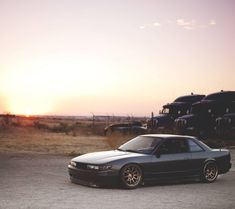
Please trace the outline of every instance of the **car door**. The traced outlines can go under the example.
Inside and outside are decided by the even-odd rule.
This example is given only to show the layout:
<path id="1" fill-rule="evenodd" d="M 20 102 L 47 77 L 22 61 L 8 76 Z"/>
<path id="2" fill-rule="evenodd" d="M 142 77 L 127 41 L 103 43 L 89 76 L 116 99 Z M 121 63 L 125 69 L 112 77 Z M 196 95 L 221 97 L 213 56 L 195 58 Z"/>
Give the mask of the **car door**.
<path id="1" fill-rule="evenodd" d="M 154 178 L 160 178 L 177 177 L 186 175 L 190 168 L 190 162 L 191 156 L 189 152 L 188 151 L 188 144 L 186 139 L 185 138 L 181 138 L 175 137 L 177 138 L 168 138 L 163 141 L 163 142 L 156 151 L 155 155 L 152 156 L 152 160 L 151 167 L 149 170 L 149 177 Z"/>
<path id="2" fill-rule="evenodd" d="M 191 156 L 191 158 L 189 166 L 190 173 L 193 175 L 196 175 L 200 173 L 202 167 L 204 162 L 208 156 L 206 156 L 206 152 L 195 140 L 191 139 L 187 139 L 189 147 L 189 152 Z"/>

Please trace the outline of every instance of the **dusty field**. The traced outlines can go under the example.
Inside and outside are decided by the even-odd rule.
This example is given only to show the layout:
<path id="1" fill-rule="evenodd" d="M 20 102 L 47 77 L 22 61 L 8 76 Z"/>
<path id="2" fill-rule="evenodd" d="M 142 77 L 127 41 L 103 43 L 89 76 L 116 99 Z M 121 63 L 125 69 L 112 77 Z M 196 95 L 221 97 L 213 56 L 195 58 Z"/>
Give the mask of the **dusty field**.
<path id="1" fill-rule="evenodd" d="M 13 152 L 22 153 L 47 153 L 51 154 L 74 155 L 83 154 L 89 152 L 111 149 L 109 145 L 106 138 L 102 136 L 93 136 L 91 135 L 87 136 L 77 135 L 75 136 L 64 133 L 58 133 L 48 132 L 44 130 L 40 130 L 33 127 L 11 127 L 7 129 L 0 131 L 0 152 L 10 152 L 15 153 Z"/>
<path id="2" fill-rule="evenodd" d="M 4 153 L 8 152 L 15 153 L 45 153 L 59 155 L 69 155 L 74 156 L 90 152 L 113 149 L 116 148 L 126 141 L 134 137 L 134 136 L 113 135 L 110 137 L 103 136 L 103 128 L 107 125 L 105 121 L 79 120 L 62 118 L 33 118 L 21 117 L 3 118 L 0 118 L 0 153 Z M 234 146 L 235 139 L 233 140 L 226 140 L 210 139 L 204 142 L 212 147 L 229 147 Z"/>
<path id="3" fill-rule="evenodd" d="M 97 151 L 113 149 L 117 147 L 124 142 L 133 137 L 134 136 L 113 136 L 108 138 L 103 135 L 104 127 L 107 125 L 105 121 L 79 120 L 71 118 L 48 118 L 40 117 L 42 118 L 26 117 L 2 117 L 0 120 L 0 153 L 4 153 L 8 152 L 15 153 L 45 153 L 59 155 L 71 155 L 71 156 Z"/>

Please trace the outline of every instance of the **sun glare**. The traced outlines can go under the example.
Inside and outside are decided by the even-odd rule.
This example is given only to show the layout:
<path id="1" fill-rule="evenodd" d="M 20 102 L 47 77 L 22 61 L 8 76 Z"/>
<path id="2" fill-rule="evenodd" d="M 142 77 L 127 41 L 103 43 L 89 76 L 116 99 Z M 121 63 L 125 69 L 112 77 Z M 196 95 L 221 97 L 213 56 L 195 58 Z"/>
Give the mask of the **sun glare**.
<path id="1" fill-rule="evenodd" d="M 107 89 L 107 82 L 112 82 L 112 77 L 107 69 L 109 67 L 103 65 L 97 61 L 97 62 L 90 64 L 74 61 L 67 62 L 58 60 L 53 62 L 47 60 L 43 62 L 36 62 L 30 65 L 23 64 L 16 66 L 12 66 L 6 73 L 3 85 L 3 87 L 7 93 L 8 112 L 9 111 L 14 114 L 22 114 L 26 115 L 39 114 L 45 114 L 56 111 L 55 109 L 58 105 L 58 101 L 62 101 L 66 103 L 67 102 L 62 99 L 70 96 L 75 97 L 91 95 L 97 94 Z"/>
<path id="2" fill-rule="evenodd" d="M 9 112 L 11 112 L 13 114 L 17 114 L 24 115 L 28 117 L 32 115 L 41 115 L 49 113 L 52 109 L 51 107 L 52 107 L 50 103 L 41 101 L 42 102 L 36 101 L 30 101 L 32 102 L 25 101 L 21 101 L 21 99 L 14 99 L 9 101 Z"/>
<path id="3" fill-rule="evenodd" d="M 40 72 L 27 70 L 29 71 L 23 71 L 13 74 L 9 73 L 5 78 L 4 88 L 5 88 L 7 92 L 6 99 L 8 110 L 6 110 L 13 114 L 32 115 L 36 115 L 45 114 L 51 111 L 54 103 L 53 98 L 52 90 L 53 86 L 53 82 L 49 83 L 43 76 Z"/>
<path id="4" fill-rule="evenodd" d="M 23 114 L 27 117 L 31 117 L 29 116 L 35 115 L 33 113 L 30 109 L 26 109 L 25 114 Z"/>

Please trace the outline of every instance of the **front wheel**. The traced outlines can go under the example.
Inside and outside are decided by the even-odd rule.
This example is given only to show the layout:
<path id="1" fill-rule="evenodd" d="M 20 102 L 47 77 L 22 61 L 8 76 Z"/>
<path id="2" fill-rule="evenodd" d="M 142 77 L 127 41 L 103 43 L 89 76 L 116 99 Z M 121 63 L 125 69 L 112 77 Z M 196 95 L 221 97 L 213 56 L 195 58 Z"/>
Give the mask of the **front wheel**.
<path id="1" fill-rule="evenodd" d="M 217 178 L 218 174 L 218 167 L 216 163 L 215 162 L 211 162 L 212 161 L 205 163 L 205 164 L 202 171 L 202 180 L 205 182 L 210 183 L 214 182 Z"/>
<path id="2" fill-rule="evenodd" d="M 142 181 L 142 178 L 143 176 L 141 168 L 136 164 L 127 164 L 129 165 L 125 165 L 121 170 L 120 175 L 121 182 L 124 187 L 128 189 L 133 189 L 138 187 Z"/>

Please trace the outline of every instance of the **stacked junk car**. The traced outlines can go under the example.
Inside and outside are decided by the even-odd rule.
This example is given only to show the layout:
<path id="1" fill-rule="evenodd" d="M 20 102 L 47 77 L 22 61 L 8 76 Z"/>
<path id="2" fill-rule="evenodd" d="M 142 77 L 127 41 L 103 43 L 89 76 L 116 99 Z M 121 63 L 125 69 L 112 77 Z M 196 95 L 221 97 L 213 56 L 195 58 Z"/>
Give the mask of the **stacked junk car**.
<path id="1" fill-rule="evenodd" d="M 169 133 L 202 137 L 214 136 L 219 137 L 228 137 L 235 138 L 235 91 L 222 91 L 224 90 L 207 95 L 190 93 L 192 94 L 178 97 L 172 102 L 165 104 L 156 116 L 152 114 L 151 118 L 147 119 L 146 123 L 139 121 L 133 121 L 125 123 L 117 123 L 109 125 L 104 129 L 104 135 L 109 136 L 113 134 L 131 134 L 136 135 L 152 133 Z"/>
<path id="2" fill-rule="evenodd" d="M 161 130 L 161 131 L 165 129 L 168 131 L 173 129 L 174 127 L 174 120 L 182 116 L 190 113 L 190 110 L 193 103 L 201 101 L 205 96 L 205 95 L 194 94 L 192 93 L 191 95 L 183 96 L 179 97 L 172 102 L 167 104 L 163 106 L 163 109 L 158 113 L 160 114 L 156 116 L 147 121 L 147 125 L 148 129 L 152 131 Z"/>
<path id="3" fill-rule="evenodd" d="M 153 133 L 162 133 L 166 132 L 203 137 L 213 136 L 220 137 L 226 137 L 235 138 L 235 91 L 220 91 L 207 95 L 197 94 L 193 94 L 177 98 L 174 102 L 164 105 L 162 110 L 159 115 L 153 117 L 147 121 L 148 126 L 148 130 Z"/>
<path id="4" fill-rule="evenodd" d="M 217 136 L 222 137 L 226 136 L 235 137 L 235 122 L 234 124 L 235 116 L 235 91 L 223 91 L 210 94 L 205 97 L 200 101 L 192 104 L 191 109 L 189 114 L 178 117 L 174 122 L 175 128 L 178 132 L 178 133 L 183 134 L 199 136 Z"/>

